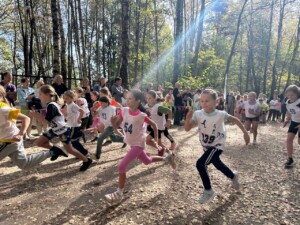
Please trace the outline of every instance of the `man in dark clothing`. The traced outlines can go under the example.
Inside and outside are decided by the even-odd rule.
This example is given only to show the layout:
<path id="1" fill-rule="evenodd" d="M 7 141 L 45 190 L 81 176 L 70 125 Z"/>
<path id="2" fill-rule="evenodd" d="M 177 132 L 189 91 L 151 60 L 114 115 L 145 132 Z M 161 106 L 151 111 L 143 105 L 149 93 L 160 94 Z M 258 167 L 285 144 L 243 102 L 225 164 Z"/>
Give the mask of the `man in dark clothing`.
<path id="1" fill-rule="evenodd" d="M 111 90 L 112 94 L 112 96 L 117 102 L 121 104 L 122 102 L 122 96 L 123 98 L 124 90 L 122 86 L 121 87 L 122 83 L 122 79 L 120 77 L 116 77 L 118 78 L 115 78 L 115 82 L 112 86 Z"/>
<path id="2" fill-rule="evenodd" d="M 181 93 L 180 94 L 179 87 L 180 89 L 180 85 L 177 81 L 175 84 L 175 87 L 173 91 L 174 99 L 174 106 L 175 110 L 174 117 L 174 125 L 178 125 L 178 126 L 182 125 L 180 123 L 182 119 L 182 117 L 184 110 L 182 95 L 185 92 Z"/>
<path id="3" fill-rule="evenodd" d="M 0 86 L 1 85 L 5 88 L 6 92 L 6 97 L 10 104 L 15 105 L 14 102 L 16 99 L 17 95 L 16 90 L 16 86 L 10 83 L 12 79 L 12 75 L 8 72 L 4 72 L 2 75 L 2 81 L 0 82 Z"/>

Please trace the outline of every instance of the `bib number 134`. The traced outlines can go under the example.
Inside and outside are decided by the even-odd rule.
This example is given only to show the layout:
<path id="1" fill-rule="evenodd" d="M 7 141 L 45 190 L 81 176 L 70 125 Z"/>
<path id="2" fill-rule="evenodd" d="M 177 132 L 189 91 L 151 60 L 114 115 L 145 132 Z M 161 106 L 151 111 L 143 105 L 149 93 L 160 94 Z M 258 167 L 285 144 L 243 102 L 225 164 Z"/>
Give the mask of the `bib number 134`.
<path id="1" fill-rule="evenodd" d="M 129 125 L 126 121 L 124 124 L 124 132 L 132 134 L 133 130 L 133 128 L 132 124 Z"/>

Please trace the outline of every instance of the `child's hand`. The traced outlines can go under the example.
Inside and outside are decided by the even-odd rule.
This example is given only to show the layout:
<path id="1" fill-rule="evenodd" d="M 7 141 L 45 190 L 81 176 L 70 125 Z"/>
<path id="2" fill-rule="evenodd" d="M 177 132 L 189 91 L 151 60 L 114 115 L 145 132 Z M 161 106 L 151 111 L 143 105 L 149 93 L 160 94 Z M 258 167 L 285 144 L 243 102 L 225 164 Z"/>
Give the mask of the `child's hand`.
<path id="1" fill-rule="evenodd" d="M 191 120 L 192 116 L 193 116 L 194 110 L 190 109 L 192 110 L 189 110 L 186 116 L 186 120 L 189 120 L 187 121 Z"/>
<path id="2" fill-rule="evenodd" d="M 81 124 L 82 122 L 81 118 L 78 118 L 77 121 L 77 123 Z"/>
<path id="3" fill-rule="evenodd" d="M 111 122 L 113 126 L 117 123 L 118 119 L 118 116 L 112 116 L 111 118 Z"/>
<path id="4" fill-rule="evenodd" d="M 166 128 L 170 128 L 171 124 L 171 120 L 168 119 L 165 126 Z"/>
<path id="5" fill-rule="evenodd" d="M 244 138 L 246 145 L 248 145 L 250 141 L 250 137 L 248 133 L 249 132 L 245 132 L 244 134 Z"/>
<path id="6" fill-rule="evenodd" d="M 286 125 L 291 121 L 287 120 L 283 123 L 283 128 L 287 126 Z M 299 125 L 298 128 L 299 130 Z"/>
<path id="7" fill-rule="evenodd" d="M 23 136 L 19 134 L 18 134 L 14 136 L 13 136 L 12 140 L 18 142 L 22 140 L 23 138 Z"/>

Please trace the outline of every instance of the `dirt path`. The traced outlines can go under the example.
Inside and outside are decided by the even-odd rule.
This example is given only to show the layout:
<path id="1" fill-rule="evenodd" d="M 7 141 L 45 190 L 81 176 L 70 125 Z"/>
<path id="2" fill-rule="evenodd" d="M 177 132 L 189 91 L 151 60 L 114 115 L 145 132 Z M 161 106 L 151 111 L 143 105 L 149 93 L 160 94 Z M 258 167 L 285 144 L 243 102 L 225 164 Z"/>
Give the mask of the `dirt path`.
<path id="1" fill-rule="evenodd" d="M 172 171 L 168 165 L 158 164 L 145 166 L 136 161 L 129 169 L 127 187 L 124 201 L 117 207 L 108 207 L 103 200 L 103 195 L 115 190 L 118 175 L 117 166 L 119 161 L 125 153 L 120 144 L 115 144 L 105 147 L 101 162 L 93 164 L 92 168 L 83 173 L 78 171 L 81 163 L 74 158 L 60 159 L 55 162 L 47 160 L 42 165 L 31 171 L 21 171 L 10 162 L 8 158 L 0 162 L 0 224 L 6 225 L 13 224 L 123 224 L 215 224 L 219 225 L 254 224 L 300 224 L 300 166 L 296 164 L 295 168 L 287 170 L 283 168 L 286 132 L 287 128 L 280 128 L 280 124 L 270 124 L 259 128 L 260 135 L 257 145 L 244 146 L 241 134 L 237 127 L 227 125 L 228 134 L 227 143 L 227 149 L 222 157 L 224 161 L 230 168 L 239 171 L 242 188 L 240 193 L 234 192 L 230 186 L 231 182 L 212 166 L 208 166 L 213 186 L 217 194 L 213 201 L 204 205 L 200 205 L 197 200 L 202 192 L 202 186 L 194 164 L 202 152 L 195 129 L 188 133 L 181 128 L 173 128 L 171 131 L 178 143 L 178 149 L 179 167 L 177 172 Z M 295 161 L 300 161 L 300 147 L 295 143 Z M 28 153 L 39 152 L 39 148 L 27 148 Z M 87 144 L 88 149 L 94 151 L 95 145 Z M 149 153 L 156 153 L 150 149 Z M 25 143 L 29 147 L 31 143 Z"/>

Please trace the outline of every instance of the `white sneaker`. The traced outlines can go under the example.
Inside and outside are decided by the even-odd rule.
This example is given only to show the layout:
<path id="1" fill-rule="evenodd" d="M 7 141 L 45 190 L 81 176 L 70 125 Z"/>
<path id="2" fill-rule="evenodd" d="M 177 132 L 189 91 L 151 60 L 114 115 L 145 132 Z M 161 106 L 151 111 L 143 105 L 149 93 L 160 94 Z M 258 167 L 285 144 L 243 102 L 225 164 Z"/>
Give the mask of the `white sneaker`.
<path id="1" fill-rule="evenodd" d="M 240 186 L 238 179 L 239 178 L 239 174 L 236 172 L 234 172 L 234 178 L 232 180 L 232 186 L 235 190 L 239 190 Z"/>
<path id="2" fill-rule="evenodd" d="M 253 140 L 253 145 L 256 145 L 257 143 L 257 141 L 255 140 Z"/>
<path id="3" fill-rule="evenodd" d="M 204 190 L 203 194 L 202 195 L 199 200 L 199 203 L 203 204 L 208 202 L 212 200 L 213 200 L 213 199 L 215 195 L 215 191 L 214 193 L 213 189 L 209 189 L 211 190 Z"/>
<path id="4" fill-rule="evenodd" d="M 121 202 L 123 198 L 123 193 L 122 191 L 118 189 L 118 190 L 110 194 L 105 195 L 105 197 L 104 197 L 106 201 L 107 202 L 112 205 L 113 204 L 117 204 Z"/>
<path id="5" fill-rule="evenodd" d="M 174 153 L 172 153 L 168 154 L 168 155 L 165 159 L 166 163 L 171 165 L 171 166 L 175 171 L 177 167 L 177 165 L 175 161 L 175 157 Z"/>

